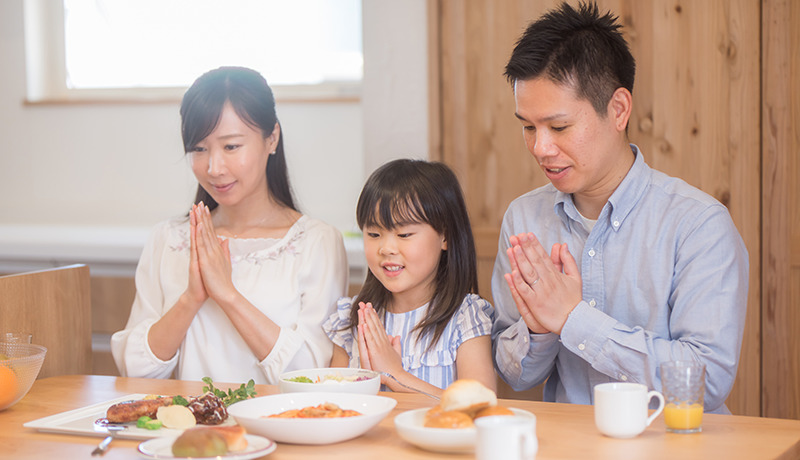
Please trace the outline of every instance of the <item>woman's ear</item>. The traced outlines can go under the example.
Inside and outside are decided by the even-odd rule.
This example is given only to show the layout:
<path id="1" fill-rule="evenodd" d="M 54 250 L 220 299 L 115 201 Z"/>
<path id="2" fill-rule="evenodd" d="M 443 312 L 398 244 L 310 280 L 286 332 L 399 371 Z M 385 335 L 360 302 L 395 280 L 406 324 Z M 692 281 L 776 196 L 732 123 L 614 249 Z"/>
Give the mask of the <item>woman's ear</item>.
<path id="1" fill-rule="evenodd" d="M 266 139 L 267 143 L 267 151 L 271 154 L 275 154 L 277 146 L 280 139 L 280 126 L 278 122 L 276 122 L 272 132 Z"/>
<path id="2" fill-rule="evenodd" d="M 627 89 L 620 87 L 613 93 L 608 106 L 608 115 L 612 117 L 614 121 L 615 127 L 618 131 L 623 132 L 627 129 L 628 122 L 632 112 L 632 95 Z"/>
<path id="3" fill-rule="evenodd" d="M 446 237 L 443 236 L 442 240 L 441 249 L 441 250 L 446 251 L 447 249 L 447 242 Z"/>

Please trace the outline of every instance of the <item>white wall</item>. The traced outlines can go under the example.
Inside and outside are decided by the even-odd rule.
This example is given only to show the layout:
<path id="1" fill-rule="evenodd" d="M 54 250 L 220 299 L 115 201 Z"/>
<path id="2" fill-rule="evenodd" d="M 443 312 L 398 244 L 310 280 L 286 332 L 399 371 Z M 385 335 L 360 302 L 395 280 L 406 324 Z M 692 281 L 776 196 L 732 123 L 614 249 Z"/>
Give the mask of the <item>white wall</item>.
<path id="1" fill-rule="evenodd" d="M 186 211 L 197 188 L 182 152 L 179 128 L 178 103 L 25 105 L 25 55 L 23 21 L 23 0 L 0 1 L 0 206 L 0 226 L 45 226 L 54 228 L 82 226 L 109 227 L 146 227 Z M 302 210 L 347 231 L 353 228 L 355 203 L 366 176 L 384 161 L 403 156 L 427 158 L 427 82 L 425 0 L 364 0 L 364 32 L 365 76 L 362 103 L 277 103 L 277 111 L 283 127 L 291 179 Z"/>

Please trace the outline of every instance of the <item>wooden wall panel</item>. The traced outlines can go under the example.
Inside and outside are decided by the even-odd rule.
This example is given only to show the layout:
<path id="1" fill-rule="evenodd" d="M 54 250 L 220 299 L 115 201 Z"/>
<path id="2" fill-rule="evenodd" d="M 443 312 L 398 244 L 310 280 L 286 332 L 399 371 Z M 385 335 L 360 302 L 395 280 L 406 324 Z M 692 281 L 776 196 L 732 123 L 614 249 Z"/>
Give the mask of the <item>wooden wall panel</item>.
<path id="1" fill-rule="evenodd" d="M 621 19 L 637 63 L 637 78 L 634 90 L 634 110 L 629 130 L 630 139 L 641 147 L 649 164 L 671 175 L 678 176 L 718 198 L 728 206 L 751 254 L 751 269 L 748 319 L 739 374 L 728 405 L 737 414 L 758 415 L 760 411 L 760 285 L 759 68 L 759 0 L 718 0 L 703 2 L 652 0 L 600 0 L 601 9 L 614 11 Z M 515 42 L 529 22 L 560 2 L 540 0 L 431 0 L 435 5 L 438 66 L 432 63 L 437 78 L 433 81 L 431 119 L 438 118 L 437 132 L 432 133 L 431 158 L 444 160 L 456 170 L 464 188 L 476 237 L 481 294 L 490 299 L 489 283 L 502 216 L 512 199 L 547 182 L 523 144 L 520 125 L 514 116 L 513 92 L 501 73 Z"/>
<path id="2" fill-rule="evenodd" d="M 764 0 L 762 13 L 763 33 L 763 107 L 763 231 L 764 235 L 763 256 L 764 273 L 763 280 L 763 412 L 765 416 L 800 419 L 800 307 L 800 158 L 800 22 L 800 3 L 794 1 Z"/>

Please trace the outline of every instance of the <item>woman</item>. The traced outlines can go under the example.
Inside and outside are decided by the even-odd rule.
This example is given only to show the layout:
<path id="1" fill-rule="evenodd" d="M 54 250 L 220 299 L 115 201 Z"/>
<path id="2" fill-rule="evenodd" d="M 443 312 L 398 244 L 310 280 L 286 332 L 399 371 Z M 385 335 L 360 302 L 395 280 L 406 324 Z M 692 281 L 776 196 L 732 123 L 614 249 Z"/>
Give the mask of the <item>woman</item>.
<path id="1" fill-rule="evenodd" d="M 276 383 L 280 374 L 286 370 L 327 366 L 333 348 L 320 325 L 335 308 L 336 300 L 346 292 L 347 264 L 341 233 L 333 227 L 298 212 L 289 185 L 281 132 L 272 93 L 263 76 L 249 69 L 225 66 L 202 75 L 186 92 L 181 107 L 183 143 L 199 185 L 190 216 L 172 219 L 157 225 L 146 245 L 136 271 L 137 294 L 125 329 L 114 334 L 111 341 L 114 358 L 122 376 L 167 378 L 175 374 L 179 379 L 197 380 L 207 376 L 218 381 L 237 382 Z"/>

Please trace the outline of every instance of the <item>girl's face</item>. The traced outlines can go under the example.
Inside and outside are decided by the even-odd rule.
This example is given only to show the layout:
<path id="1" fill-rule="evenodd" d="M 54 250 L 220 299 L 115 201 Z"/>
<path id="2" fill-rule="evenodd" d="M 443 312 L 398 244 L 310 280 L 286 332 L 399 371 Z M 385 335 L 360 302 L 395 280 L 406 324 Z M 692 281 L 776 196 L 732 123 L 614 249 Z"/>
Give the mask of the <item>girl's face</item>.
<path id="1" fill-rule="evenodd" d="M 264 138 L 261 130 L 245 123 L 236 113 L 230 103 L 226 103 L 217 126 L 209 135 L 196 145 L 190 153 L 191 167 L 199 183 L 214 199 L 220 206 L 236 206 L 262 194 L 268 197 L 268 190 L 265 170 L 269 154 L 274 151 L 280 134 L 277 125 L 271 135 Z"/>
<path id="2" fill-rule="evenodd" d="M 443 236 L 427 223 L 411 223 L 396 226 L 392 231 L 379 226 L 368 226 L 363 229 L 365 254 L 370 271 L 393 296 L 392 311 L 397 312 L 408 311 L 423 305 L 431 299 L 435 288 L 434 282 L 442 250 L 447 250 L 447 244 Z"/>

